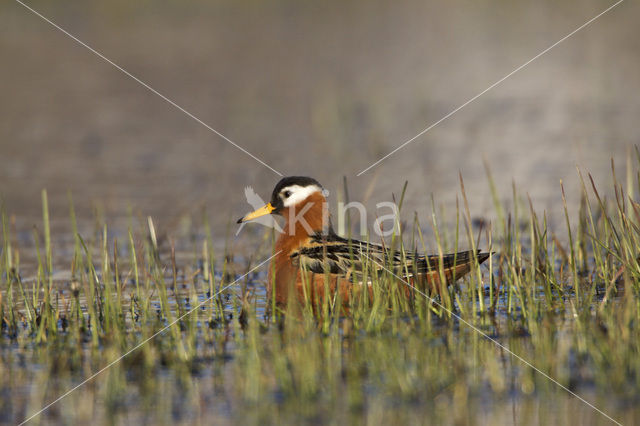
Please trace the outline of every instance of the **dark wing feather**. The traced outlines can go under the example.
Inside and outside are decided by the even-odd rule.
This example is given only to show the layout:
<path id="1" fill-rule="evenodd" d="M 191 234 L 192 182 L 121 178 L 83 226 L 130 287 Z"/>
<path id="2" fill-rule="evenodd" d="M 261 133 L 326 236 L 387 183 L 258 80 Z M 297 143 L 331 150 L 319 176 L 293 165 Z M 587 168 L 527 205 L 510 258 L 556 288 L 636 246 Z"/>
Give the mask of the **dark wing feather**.
<path id="1" fill-rule="evenodd" d="M 350 275 L 351 271 L 359 276 L 362 272 L 364 263 L 369 263 L 371 270 L 381 273 L 391 265 L 393 265 L 393 272 L 404 277 L 439 270 L 440 264 L 445 271 L 458 265 L 470 263 L 473 256 L 477 256 L 478 262 L 482 263 L 488 257 L 488 253 L 465 251 L 441 256 L 437 255 L 424 256 L 414 252 L 405 252 L 404 257 L 400 251 L 392 251 L 380 245 L 356 240 L 349 240 L 333 234 L 326 235 L 314 235 L 307 244 L 291 254 L 291 258 L 299 265 L 314 273 L 328 273 Z"/>

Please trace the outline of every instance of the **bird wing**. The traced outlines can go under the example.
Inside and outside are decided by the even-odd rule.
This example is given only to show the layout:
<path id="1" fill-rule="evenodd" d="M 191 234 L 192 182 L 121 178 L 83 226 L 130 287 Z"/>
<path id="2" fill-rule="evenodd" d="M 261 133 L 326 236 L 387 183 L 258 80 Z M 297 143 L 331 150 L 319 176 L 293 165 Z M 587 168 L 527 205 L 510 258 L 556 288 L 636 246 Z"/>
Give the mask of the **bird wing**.
<path id="1" fill-rule="evenodd" d="M 325 273 L 342 274 L 350 276 L 351 278 L 361 276 L 367 264 L 369 273 L 380 274 L 387 270 L 405 278 L 409 277 L 415 274 L 422 274 L 433 271 L 438 271 L 441 266 L 444 271 L 462 264 L 470 263 L 474 255 L 473 251 L 467 251 L 443 255 L 421 255 L 415 252 L 404 252 L 388 249 L 381 245 L 355 240 L 344 239 L 336 235 L 328 235 L 314 235 L 308 242 L 291 254 L 291 258 L 300 266 L 314 273 Z M 482 262 L 486 257 L 478 252 L 478 261 Z"/>

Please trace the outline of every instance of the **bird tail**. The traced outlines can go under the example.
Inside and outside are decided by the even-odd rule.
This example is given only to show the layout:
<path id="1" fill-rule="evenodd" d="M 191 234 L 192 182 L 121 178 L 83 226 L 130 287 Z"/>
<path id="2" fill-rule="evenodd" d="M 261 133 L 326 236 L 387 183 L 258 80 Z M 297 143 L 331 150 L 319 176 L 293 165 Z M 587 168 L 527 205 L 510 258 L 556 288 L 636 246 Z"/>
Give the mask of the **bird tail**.
<path id="1" fill-rule="evenodd" d="M 431 285 L 432 289 L 436 289 L 440 288 L 441 277 L 444 277 L 446 284 L 450 284 L 469 273 L 473 264 L 473 258 L 477 259 L 478 264 L 480 264 L 490 257 L 491 253 L 476 251 L 465 251 L 449 254 L 441 255 L 429 255 L 424 258 L 424 268 L 421 275 Z"/>

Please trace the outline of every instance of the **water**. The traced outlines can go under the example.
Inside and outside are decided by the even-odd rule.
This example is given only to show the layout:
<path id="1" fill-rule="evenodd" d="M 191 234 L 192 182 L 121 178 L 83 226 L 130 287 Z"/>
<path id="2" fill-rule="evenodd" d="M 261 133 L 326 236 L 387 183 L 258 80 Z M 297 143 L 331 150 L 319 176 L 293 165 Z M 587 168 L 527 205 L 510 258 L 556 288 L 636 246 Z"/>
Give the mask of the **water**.
<path id="1" fill-rule="evenodd" d="M 636 94 L 640 88 L 637 3 L 625 2 L 361 177 L 356 174 L 601 11 L 605 5 L 598 1 L 582 0 L 579 4 L 529 1 L 505 5 L 501 2 L 412 3 L 399 7 L 381 2 L 329 3 L 322 6 L 285 1 L 273 5 L 195 2 L 188 7 L 171 2 L 147 8 L 123 2 L 74 2 L 59 6 L 36 2 L 34 7 L 282 173 L 312 175 L 330 190 L 334 207 L 341 191 L 343 175 L 349 180 L 351 200 L 365 201 L 373 212 L 376 202 L 387 201 L 409 180 L 406 211 L 418 211 L 428 225 L 430 193 L 451 212 L 459 195 L 458 171 L 463 175 L 473 217 L 493 216 L 493 209 L 483 166 L 485 160 L 492 169 L 502 199 L 511 199 L 512 181 L 541 209 L 561 213 L 560 178 L 564 181 L 570 206 L 578 203 L 576 165 L 592 173 L 597 183 L 609 182 L 611 157 L 615 160 L 621 177 L 630 147 L 638 142 L 636 121 L 640 108 Z M 48 188 L 54 226 L 67 217 L 67 190 L 72 190 L 81 220 L 87 220 L 95 208 L 108 218 L 112 227 L 126 228 L 129 209 L 140 216 L 152 215 L 160 228 L 175 231 L 183 217 L 200 215 L 204 204 L 216 235 L 222 238 L 229 223 L 249 210 L 241 191 L 249 184 L 265 199 L 279 177 L 77 44 L 14 2 L 2 5 L 0 53 L 4 65 L 0 70 L 4 102 L 0 102 L 0 191 L 8 209 L 26 229 L 39 219 L 41 188 Z"/>
<path id="2" fill-rule="evenodd" d="M 522 196 L 529 195 L 540 216 L 547 211 L 550 225 L 562 238 L 564 225 L 559 180 L 564 182 L 571 218 L 578 208 L 580 187 L 575 165 L 592 174 L 603 195 L 610 195 L 610 160 L 614 159 L 619 180 L 625 181 L 626 163 L 638 139 L 640 67 L 640 5 L 626 1 L 362 176 L 358 173 L 609 6 L 594 0 L 574 2 L 411 2 L 401 6 L 375 1 L 313 3 L 286 1 L 250 4 L 233 2 L 149 3 L 78 1 L 62 4 L 34 1 L 30 5 L 282 173 L 312 175 L 331 191 L 332 209 L 343 196 L 343 176 L 347 178 L 350 199 L 364 202 L 373 213 L 376 203 L 389 200 L 409 181 L 402 219 L 410 222 L 417 211 L 431 249 L 431 195 L 448 226 L 461 199 L 458 172 L 463 176 L 472 218 L 487 224 L 497 222 L 483 163 L 491 168 L 500 200 L 510 205 L 513 182 Z M 127 231 L 141 229 L 152 216 L 165 257 L 173 244 L 180 272 L 177 295 L 168 284 L 172 314 L 177 314 L 177 299 L 193 307 L 207 298 L 208 285 L 195 270 L 210 227 L 220 269 L 226 253 L 234 253 L 232 277 L 240 277 L 247 264 L 268 257 L 269 240 L 257 226 L 248 226 L 235 238 L 235 220 L 249 210 L 242 191 L 249 184 L 266 200 L 279 177 L 14 2 L 0 5 L 0 196 L 10 220 L 13 247 L 19 249 L 21 275 L 28 291 L 36 278 L 38 262 L 34 234 L 43 242 L 41 190 L 47 188 L 50 204 L 55 291 L 60 304 L 69 300 L 74 240 L 70 224 L 68 192 L 72 193 L 81 235 L 88 242 L 100 241 L 105 222 L 111 248 L 117 239 L 121 258 L 128 258 Z M 287 359 L 260 353 L 260 370 L 228 324 L 207 328 L 213 312 L 207 303 L 198 313 L 198 357 L 187 372 L 169 366 L 170 340 L 99 379 L 50 412 L 44 422 L 186 423 L 277 422 L 396 422 L 521 423 L 600 423 L 603 419 L 563 391 L 531 380 L 509 357 L 502 358 L 508 384 L 490 382 L 492 394 L 478 372 L 498 367 L 464 341 L 449 353 L 435 351 L 430 335 L 403 348 L 407 339 L 421 339 L 413 331 L 335 342 L 328 338 L 306 350 L 315 337 L 293 341 L 318 370 L 343 369 L 343 382 L 329 373 L 317 380 L 304 369 L 269 374 L 296 361 L 297 351 L 288 348 Z M 99 369 L 115 355 L 108 347 L 53 348 L 1 338 L 1 422 L 15 422 Z M 602 398 L 580 372 L 581 394 L 631 424 L 637 419 L 631 398 Z M 264 271 L 247 279 L 258 319 L 264 317 Z M 314 364 L 314 353 L 343 345 L 344 365 L 334 366 L 331 355 Z M 223 310 L 236 315 L 243 288 L 233 286 Z M 261 340 L 264 351 L 286 346 L 272 329 Z M 293 385 L 265 393 L 272 378 L 288 377 Z M 435 363 L 444 371 L 453 357 L 459 370 L 450 375 L 429 369 Z M 538 345 L 526 338 L 512 343 L 525 352 Z M 124 287 L 125 312 L 131 308 L 131 284 Z M 385 350 L 408 365 L 399 365 L 383 357 Z M 582 346 L 567 338 L 560 347 Z M 414 359 L 414 350 L 434 358 Z M 304 383 L 320 387 L 313 394 Z"/>

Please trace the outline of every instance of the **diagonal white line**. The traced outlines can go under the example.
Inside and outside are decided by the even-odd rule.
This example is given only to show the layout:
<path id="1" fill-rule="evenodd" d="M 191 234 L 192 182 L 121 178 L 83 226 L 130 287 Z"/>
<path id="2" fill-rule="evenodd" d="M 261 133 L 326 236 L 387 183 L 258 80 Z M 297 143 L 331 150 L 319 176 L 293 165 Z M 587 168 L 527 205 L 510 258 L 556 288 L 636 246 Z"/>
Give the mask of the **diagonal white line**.
<path id="1" fill-rule="evenodd" d="M 361 253 L 369 260 L 388 272 L 407 286 L 427 299 L 432 303 L 438 306 L 452 316 L 469 327 L 474 331 L 478 333 L 482 336 L 510 354 L 526 365 L 533 369 L 546 378 L 602 415 L 611 421 L 621 426 L 622 424 L 614 419 L 585 399 L 571 390 L 543 371 L 534 366 L 533 364 L 511 350 L 507 347 L 488 335 L 484 332 L 455 313 L 448 309 L 436 300 L 409 283 L 407 281 L 364 253 Z"/>
<path id="2" fill-rule="evenodd" d="M 583 29 L 608 12 L 623 2 L 625 0 L 618 0 L 618 1 L 568 34 L 527 61 L 467 101 L 450 112 L 440 119 L 424 129 L 416 135 L 405 142 L 357 174 L 357 176 L 360 176 L 415 140 L 429 131 L 468 105 L 524 68 L 578 32 Z"/>
<path id="3" fill-rule="evenodd" d="M 234 142 L 223 134 L 204 122 L 199 118 L 149 85 L 90 46 L 76 37 L 72 34 L 49 19 L 20 0 L 14 0 L 18 3 L 63 33 L 73 40 L 93 53 L 150 91 L 158 96 L 177 109 L 238 149 L 275 173 L 280 176 L 284 175 L 260 159 L 244 148 Z"/>
<path id="4" fill-rule="evenodd" d="M 58 402 L 108 369 L 130 354 L 137 350 L 145 344 L 171 327 L 185 317 L 198 309 L 206 303 L 266 263 L 278 255 L 282 251 L 280 250 L 251 269 L 246 273 L 211 296 L 203 301 L 187 312 L 128 351 L 96 372 L 74 387 L 69 390 L 53 401 L 48 404 L 38 411 L 31 415 L 20 423 L 19 426 L 23 425 L 39 415 Z"/>

